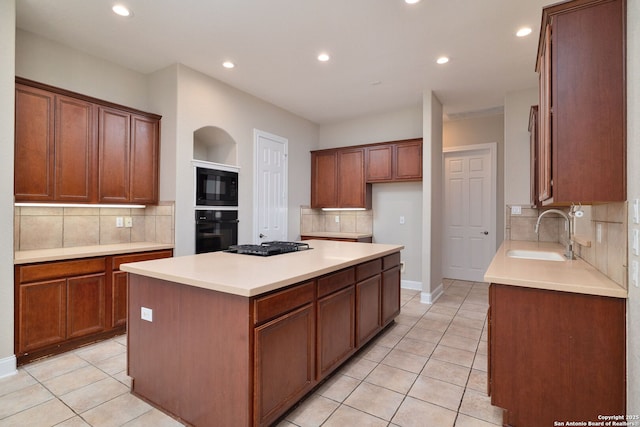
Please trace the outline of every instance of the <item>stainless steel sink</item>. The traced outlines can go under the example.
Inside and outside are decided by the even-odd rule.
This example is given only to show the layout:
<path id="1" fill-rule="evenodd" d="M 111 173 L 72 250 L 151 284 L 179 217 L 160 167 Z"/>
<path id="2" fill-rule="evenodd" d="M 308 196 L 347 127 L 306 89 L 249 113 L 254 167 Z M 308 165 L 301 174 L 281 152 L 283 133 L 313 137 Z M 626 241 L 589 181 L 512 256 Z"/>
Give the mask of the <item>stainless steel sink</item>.
<path id="1" fill-rule="evenodd" d="M 563 255 L 557 252 L 550 251 L 528 250 L 523 250 L 513 249 L 507 251 L 507 256 L 513 258 L 528 259 L 533 260 L 556 261 L 565 261 L 566 259 Z"/>

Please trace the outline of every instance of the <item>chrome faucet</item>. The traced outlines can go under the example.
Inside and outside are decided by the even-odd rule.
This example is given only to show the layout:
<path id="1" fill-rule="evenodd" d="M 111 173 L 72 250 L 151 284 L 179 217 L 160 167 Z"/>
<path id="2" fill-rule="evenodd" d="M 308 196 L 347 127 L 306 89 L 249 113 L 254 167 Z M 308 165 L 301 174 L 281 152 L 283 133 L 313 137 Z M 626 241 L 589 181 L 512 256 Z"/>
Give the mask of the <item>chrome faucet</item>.
<path id="1" fill-rule="evenodd" d="M 572 230 L 572 222 L 568 214 L 562 210 L 556 209 L 549 209 L 542 212 L 538 217 L 534 230 L 537 235 L 539 232 L 539 228 L 541 220 L 543 216 L 549 213 L 555 213 L 562 216 L 566 222 L 566 229 L 568 234 L 567 239 L 567 245 L 566 250 L 564 256 L 568 259 L 574 259 L 573 253 Z"/>

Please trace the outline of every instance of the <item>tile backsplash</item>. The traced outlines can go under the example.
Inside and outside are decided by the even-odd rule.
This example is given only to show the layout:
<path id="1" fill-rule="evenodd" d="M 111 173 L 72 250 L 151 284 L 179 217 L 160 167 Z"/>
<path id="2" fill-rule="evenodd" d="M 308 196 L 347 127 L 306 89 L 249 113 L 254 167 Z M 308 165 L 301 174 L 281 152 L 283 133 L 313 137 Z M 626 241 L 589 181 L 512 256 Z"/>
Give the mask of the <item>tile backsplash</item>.
<path id="1" fill-rule="evenodd" d="M 627 202 L 583 206 L 584 216 L 575 220 L 575 234 L 579 243 L 574 244 L 574 253 L 627 290 Z M 522 214 L 514 216 L 511 212 L 511 206 L 507 205 L 505 220 L 506 224 L 505 233 L 505 240 L 516 240 L 535 241 L 539 239 L 534 230 L 537 218 L 542 209 L 522 207 Z M 539 237 L 540 241 L 566 244 L 565 220 L 560 216 L 553 214 L 547 214 L 541 222 Z M 564 208 L 564 212 L 568 212 L 568 208 Z"/>
<path id="2" fill-rule="evenodd" d="M 312 209 L 307 206 L 301 206 L 301 222 L 300 229 L 302 234 L 310 232 L 336 232 L 355 233 L 372 234 L 373 230 L 373 215 L 372 210 L 356 211 L 324 211 L 320 209 Z M 337 216 L 338 222 L 335 221 Z"/>
<path id="3" fill-rule="evenodd" d="M 14 216 L 14 251 L 30 250 L 140 242 L 173 243 L 174 235 L 174 202 L 162 202 L 156 206 L 149 206 L 143 209 L 129 208 L 103 208 L 87 206 L 83 207 L 41 207 L 29 206 L 15 207 Z M 132 227 L 116 227 L 117 217 L 132 218 Z"/>

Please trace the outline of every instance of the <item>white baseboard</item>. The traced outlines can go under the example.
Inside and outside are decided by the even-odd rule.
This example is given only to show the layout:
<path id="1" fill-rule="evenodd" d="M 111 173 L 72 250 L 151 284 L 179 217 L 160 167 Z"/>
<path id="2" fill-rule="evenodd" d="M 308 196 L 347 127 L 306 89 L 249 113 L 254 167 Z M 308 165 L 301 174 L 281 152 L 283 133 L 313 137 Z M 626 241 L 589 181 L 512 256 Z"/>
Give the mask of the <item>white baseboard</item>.
<path id="1" fill-rule="evenodd" d="M 422 283 L 417 281 L 403 280 L 401 282 L 401 288 L 405 289 L 422 291 Z"/>
<path id="2" fill-rule="evenodd" d="M 421 292 L 421 300 L 420 298 L 421 303 L 429 304 L 433 304 L 443 293 L 444 288 L 442 283 L 436 287 L 434 291 L 430 293 L 428 292 Z"/>
<path id="3" fill-rule="evenodd" d="M 0 359 L 0 378 L 2 378 L 13 375 L 17 374 L 17 361 L 15 355 L 14 355 Z"/>

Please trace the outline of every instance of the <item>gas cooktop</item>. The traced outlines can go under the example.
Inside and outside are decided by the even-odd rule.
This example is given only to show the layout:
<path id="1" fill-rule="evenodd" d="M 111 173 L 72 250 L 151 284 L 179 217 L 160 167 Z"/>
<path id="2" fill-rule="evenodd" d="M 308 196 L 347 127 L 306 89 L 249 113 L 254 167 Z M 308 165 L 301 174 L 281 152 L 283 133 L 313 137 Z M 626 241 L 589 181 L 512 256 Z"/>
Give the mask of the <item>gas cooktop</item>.
<path id="1" fill-rule="evenodd" d="M 232 245 L 224 252 L 262 256 L 269 256 L 292 252 L 311 249 L 308 244 L 296 242 L 276 241 L 269 242 L 264 242 L 259 245 L 252 244 Z"/>

